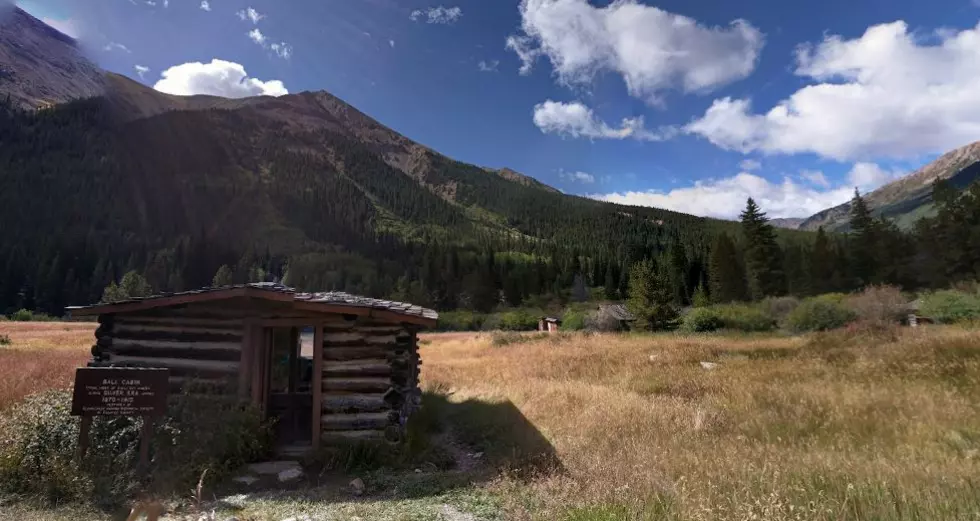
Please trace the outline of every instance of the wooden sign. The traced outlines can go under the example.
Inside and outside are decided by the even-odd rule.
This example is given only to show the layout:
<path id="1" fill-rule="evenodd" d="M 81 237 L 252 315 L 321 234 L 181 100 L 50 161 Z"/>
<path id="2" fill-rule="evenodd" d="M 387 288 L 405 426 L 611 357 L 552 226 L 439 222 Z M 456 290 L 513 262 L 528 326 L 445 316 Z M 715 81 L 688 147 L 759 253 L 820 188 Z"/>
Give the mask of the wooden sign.
<path id="1" fill-rule="evenodd" d="M 77 368 L 72 403 L 71 414 L 78 416 L 160 416 L 166 414 L 167 402 L 169 369 L 131 368 Z"/>

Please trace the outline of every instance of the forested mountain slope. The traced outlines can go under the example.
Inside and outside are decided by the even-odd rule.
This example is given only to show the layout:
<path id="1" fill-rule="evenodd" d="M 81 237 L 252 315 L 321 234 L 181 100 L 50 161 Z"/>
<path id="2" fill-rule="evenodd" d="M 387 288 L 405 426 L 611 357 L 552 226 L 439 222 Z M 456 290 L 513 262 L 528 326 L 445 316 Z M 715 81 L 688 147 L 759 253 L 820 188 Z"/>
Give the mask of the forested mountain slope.
<path id="1" fill-rule="evenodd" d="M 461 299 L 493 299 L 493 288 L 503 289 L 501 270 L 513 271 L 512 300 L 570 285 L 575 274 L 588 273 L 591 284 L 622 278 L 630 259 L 663 249 L 672 241 L 682 241 L 693 255 L 704 250 L 703 219 L 654 209 L 624 207 L 563 194 L 510 170 L 496 171 L 457 162 L 408 140 L 326 93 L 303 93 L 281 97 L 232 100 L 205 97 L 181 98 L 160 94 L 122 77 L 110 76 L 107 95 L 35 112 L 20 110 L 8 103 L 0 113 L 0 222 L 5 223 L 0 245 L 0 308 L 31 306 L 57 312 L 65 303 L 97 300 L 104 285 L 131 268 L 144 273 L 159 291 L 207 285 L 220 265 L 234 266 L 237 279 L 289 276 L 291 283 L 314 289 L 340 289 L 378 295 L 414 290 L 416 299 L 451 308 Z M 514 266 L 494 267 L 501 258 Z"/>

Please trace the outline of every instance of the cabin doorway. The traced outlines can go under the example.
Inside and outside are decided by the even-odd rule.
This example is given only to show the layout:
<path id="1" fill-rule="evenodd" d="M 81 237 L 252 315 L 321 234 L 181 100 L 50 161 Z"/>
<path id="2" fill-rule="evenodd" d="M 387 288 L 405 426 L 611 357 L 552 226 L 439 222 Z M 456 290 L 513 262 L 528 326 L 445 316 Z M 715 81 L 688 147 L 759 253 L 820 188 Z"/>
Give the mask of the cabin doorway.
<path id="1" fill-rule="evenodd" d="M 312 392 L 313 356 L 312 341 L 302 342 L 306 336 L 312 336 L 312 328 L 309 335 L 305 335 L 299 327 L 272 327 L 264 329 L 268 354 L 266 378 L 268 391 L 266 405 L 267 417 L 275 420 L 276 445 L 281 448 L 311 446 L 312 410 Z"/>

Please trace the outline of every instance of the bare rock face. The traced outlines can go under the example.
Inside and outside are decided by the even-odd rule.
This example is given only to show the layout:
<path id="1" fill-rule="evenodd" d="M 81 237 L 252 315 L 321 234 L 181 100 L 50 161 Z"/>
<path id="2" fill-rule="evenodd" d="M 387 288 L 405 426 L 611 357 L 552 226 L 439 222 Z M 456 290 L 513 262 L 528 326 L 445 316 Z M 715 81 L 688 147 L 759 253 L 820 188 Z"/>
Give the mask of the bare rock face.
<path id="1" fill-rule="evenodd" d="M 52 28 L 19 8 L 0 6 L 0 99 L 8 96 L 15 106 L 32 109 L 40 108 L 76 99 L 97 96 L 105 92 L 106 84 L 103 71 L 83 56 L 76 41 Z"/>

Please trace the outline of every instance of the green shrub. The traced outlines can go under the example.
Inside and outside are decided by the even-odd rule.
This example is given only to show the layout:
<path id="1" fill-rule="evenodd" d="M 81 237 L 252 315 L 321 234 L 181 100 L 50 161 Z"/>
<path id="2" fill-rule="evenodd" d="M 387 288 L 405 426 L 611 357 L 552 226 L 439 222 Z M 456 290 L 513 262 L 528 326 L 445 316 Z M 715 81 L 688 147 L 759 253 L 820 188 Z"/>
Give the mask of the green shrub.
<path id="1" fill-rule="evenodd" d="M 711 332 L 724 328 L 724 323 L 718 309 L 708 307 L 694 308 L 682 318 L 682 331 L 694 333 L 703 332 Z"/>
<path id="2" fill-rule="evenodd" d="M 785 327 L 794 332 L 824 331 L 843 327 L 857 318 L 857 314 L 842 304 L 842 299 L 837 299 L 836 295 L 825 295 L 804 300 L 787 318 Z"/>
<path id="3" fill-rule="evenodd" d="M 0 346 L 8 346 L 12 344 L 12 341 L 9 336 L 4 334 L 5 335 L 0 335 Z"/>
<path id="4" fill-rule="evenodd" d="M 439 317 L 437 329 L 441 331 L 479 331 L 482 327 L 486 316 L 470 311 L 460 311 L 442 312 Z"/>
<path id="5" fill-rule="evenodd" d="M 5 411 L 0 421 L 0 492 L 38 497 L 54 502 L 94 500 L 105 506 L 117 505 L 141 487 L 133 471 L 138 460 L 141 419 L 126 417 L 97 417 L 93 419 L 88 452 L 83 462 L 77 460 L 80 418 L 70 416 L 71 392 L 58 390 L 32 396 Z M 271 430 L 257 410 L 241 406 L 236 399 L 212 396 L 183 394 L 173 398 L 165 421 L 158 422 L 151 448 L 151 489 L 164 493 L 182 493 L 193 485 L 206 468 L 210 479 L 219 479 L 229 471 L 248 461 L 264 456 L 270 447 Z"/>
<path id="6" fill-rule="evenodd" d="M 746 332 L 765 332 L 774 330 L 776 327 L 776 320 L 761 308 L 757 306 L 748 304 L 729 304 L 712 307 L 718 312 L 723 324 L 724 329 Z"/>
<path id="7" fill-rule="evenodd" d="M 560 328 L 563 330 L 573 331 L 584 330 L 586 327 L 586 314 L 583 312 L 570 310 L 565 312 L 562 318 L 562 322 Z"/>
<path id="8" fill-rule="evenodd" d="M 532 314 L 529 310 L 521 308 L 510 311 L 500 314 L 499 329 L 507 331 L 532 331 L 537 329 L 540 314 Z"/>
<path id="9" fill-rule="evenodd" d="M 922 315 L 942 323 L 955 323 L 980 318 L 980 297 L 967 293 L 955 290 L 944 290 L 925 295 L 922 300 L 921 311 Z"/>

